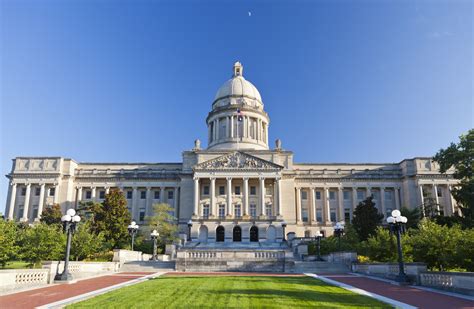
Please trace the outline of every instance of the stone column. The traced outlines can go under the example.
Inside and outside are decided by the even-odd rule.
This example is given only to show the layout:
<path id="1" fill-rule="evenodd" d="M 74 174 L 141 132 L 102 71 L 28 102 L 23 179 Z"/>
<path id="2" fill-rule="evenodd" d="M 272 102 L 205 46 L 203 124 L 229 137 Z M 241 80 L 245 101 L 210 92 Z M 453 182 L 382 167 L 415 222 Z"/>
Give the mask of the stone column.
<path id="1" fill-rule="evenodd" d="M 338 207 L 339 211 L 338 217 L 338 221 L 344 221 L 344 204 L 343 189 L 344 188 L 340 187 L 338 189 Z"/>
<path id="2" fill-rule="evenodd" d="M 217 215 L 216 207 L 215 202 L 216 202 L 215 189 L 215 185 L 216 179 L 215 177 L 211 177 L 210 180 L 211 185 L 210 186 L 210 216 L 215 215 Z"/>
<path id="3" fill-rule="evenodd" d="M 265 204 L 265 178 L 261 177 L 259 179 L 260 191 L 261 215 L 264 216 L 266 215 Z"/>
<path id="4" fill-rule="evenodd" d="M 400 210 L 400 195 L 399 197 L 400 188 L 396 187 L 394 187 L 395 203 L 395 205 L 396 209 Z"/>
<path id="5" fill-rule="evenodd" d="M 419 192 L 421 204 L 420 204 L 422 212 L 423 217 L 427 216 L 425 215 L 424 198 L 423 191 L 423 187 L 420 183 L 419 188 Z"/>
<path id="6" fill-rule="evenodd" d="M 216 141 L 219 140 L 219 135 L 220 137 L 219 132 L 219 121 L 220 123 L 219 119 L 216 119 Z"/>
<path id="7" fill-rule="evenodd" d="M 94 186 L 95 187 L 91 187 L 92 192 L 91 193 L 91 198 L 93 202 L 96 202 L 96 187 Z M 57 192 L 56 193 L 57 195 Z"/>
<path id="8" fill-rule="evenodd" d="M 249 179 L 248 177 L 244 177 L 243 180 L 243 200 L 244 208 L 243 206 L 244 212 L 244 216 L 247 215 L 249 215 L 249 200 L 248 183 Z"/>
<path id="9" fill-rule="evenodd" d="M 267 144 L 268 142 L 268 124 L 266 124 L 265 127 L 265 139 L 264 139 Z"/>
<path id="10" fill-rule="evenodd" d="M 448 190 L 450 206 L 449 208 L 450 210 L 450 215 L 454 215 L 455 213 L 455 201 L 451 192 L 452 192 L 452 186 L 450 185 L 448 185 Z"/>
<path id="11" fill-rule="evenodd" d="M 227 201 L 226 214 L 227 216 L 231 216 L 232 214 L 232 180 L 231 176 L 226 178 L 227 182 Z"/>
<path id="12" fill-rule="evenodd" d="M 356 208 L 358 204 L 357 199 L 358 201 L 357 196 L 357 189 L 358 188 L 354 187 L 352 189 L 352 210 L 353 212 Z"/>
<path id="13" fill-rule="evenodd" d="M 317 223 L 317 214 L 316 205 L 315 188 L 313 187 L 310 188 L 311 203 L 310 205 L 312 216 L 310 219 L 311 220 L 316 223 Z"/>
<path id="14" fill-rule="evenodd" d="M 199 178 L 197 177 L 192 178 L 194 179 L 194 207 L 193 216 L 198 217 L 199 213 L 199 192 Z"/>
<path id="15" fill-rule="evenodd" d="M 8 218 L 9 220 L 13 220 L 14 218 L 14 211 L 16 196 L 17 184 L 12 182 L 11 184 L 10 182 L 11 188 L 10 199 L 9 203 L 8 214 Z"/>
<path id="16" fill-rule="evenodd" d="M 279 178 L 276 178 L 277 197 L 276 205 L 277 204 L 276 210 L 276 214 L 277 216 L 281 216 L 282 208 L 282 202 L 281 185 L 281 178 L 277 177 Z"/>
<path id="17" fill-rule="evenodd" d="M 147 216 L 151 216 L 153 211 L 152 210 L 151 193 L 151 188 L 152 187 L 148 186 L 146 188 L 146 207 L 145 212 Z"/>
<path id="18" fill-rule="evenodd" d="M 55 204 L 59 204 L 59 185 L 57 184 L 55 184 L 55 194 L 53 199 L 53 203 Z"/>
<path id="19" fill-rule="evenodd" d="M 165 203 L 165 200 L 166 196 L 165 198 L 166 187 L 162 186 L 160 188 L 160 203 Z"/>
<path id="20" fill-rule="evenodd" d="M 386 213 L 385 196 L 385 189 L 384 187 L 380 187 L 380 192 L 381 208 L 382 213 L 384 216 L 385 219 L 387 217 Z"/>
<path id="21" fill-rule="evenodd" d="M 301 197 L 301 188 L 297 187 L 299 188 L 296 188 L 296 205 L 297 219 L 297 223 L 301 223 L 302 222 L 302 218 Z"/>
<path id="22" fill-rule="evenodd" d="M 43 211 L 44 201 L 45 188 L 45 184 L 43 183 L 41 183 L 40 186 L 40 191 L 38 207 L 38 211 L 37 218 L 34 218 L 38 220 L 39 220 Z"/>
<path id="23" fill-rule="evenodd" d="M 26 185 L 26 191 L 24 205 L 24 210 L 22 220 L 23 221 L 27 222 L 29 219 L 28 220 L 29 206 L 30 200 L 31 184 L 29 183 L 27 184 Z"/>
<path id="24" fill-rule="evenodd" d="M 312 188 L 308 188 L 306 192 L 307 192 L 308 204 L 308 223 L 310 224 L 314 223 L 312 222 L 313 214 L 313 206 L 312 208 L 314 197 L 311 193 L 312 193 Z"/>
<path id="25" fill-rule="evenodd" d="M 105 194 L 109 194 L 110 190 L 110 187 L 108 186 L 106 187 L 105 188 Z"/>
<path id="26" fill-rule="evenodd" d="M 173 205 L 174 207 L 174 215 L 177 219 L 178 207 L 178 197 L 179 191 L 178 187 L 174 187 L 174 195 L 173 193 L 174 201 Z"/>
<path id="27" fill-rule="evenodd" d="M 217 142 L 216 141 L 218 137 L 217 132 L 217 120 L 215 120 L 213 121 L 214 125 L 213 138 L 213 142 Z"/>
<path id="28" fill-rule="evenodd" d="M 138 189 L 135 185 L 133 188 L 132 186 L 132 210 L 131 212 L 132 220 L 137 221 L 136 215 L 138 200 L 137 202 L 138 196 Z"/>
<path id="29" fill-rule="evenodd" d="M 324 212 L 325 222 L 326 224 L 330 224 L 331 220 L 330 219 L 330 206 L 329 193 L 329 189 L 330 188 L 326 187 L 324 189 Z"/>
<path id="30" fill-rule="evenodd" d="M 82 195 L 83 197 L 82 188 L 83 187 L 79 186 L 77 187 L 78 191 L 77 189 L 76 202 L 76 208 L 78 208 L 80 200 L 81 202 L 82 200 Z"/>
<path id="31" fill-rule="evenodd" d="M 437 185 L 435 184 L 432 185 L 433 196 L 435 200 L 436 204 L 437 212 L 439 215 L 440 211 L 439 198 L 437 192 Z"/>
<path id="32" fill-rule="evenodd" d="M 230 134 L 230 138 L 233 138 L 235 134 L 234 133 L 234 117 L 232 116 L 228 117 L 230 118 L 230 128 L 229 126 L 230 132 L 229 130 Z"/>
<path id="33" fill-rule="evenodd" d="M 366 198 L 370 197 L 372 193 L 371 191 L 371 187 L 367 187 L 366 190 L 366 194 L 367 194 Z"/>

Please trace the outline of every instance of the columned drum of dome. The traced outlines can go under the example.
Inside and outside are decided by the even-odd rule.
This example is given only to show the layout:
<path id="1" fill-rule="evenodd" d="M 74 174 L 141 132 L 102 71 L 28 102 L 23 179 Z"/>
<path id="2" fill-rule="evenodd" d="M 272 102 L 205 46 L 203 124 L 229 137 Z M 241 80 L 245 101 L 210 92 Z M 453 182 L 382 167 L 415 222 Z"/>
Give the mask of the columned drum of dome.
<path id="1" fill-rule="evenodd" d="M 212 104 L 212 110 L 209 114 L 206 121 L 208 126 L 208 150 L 214 149 L 218 150 L 223 149 L 243 149 L 268 150 L 268 132 L 269 118 L 267 114 L 264 110 L 264 106 L 259 92 L 254 85 L 243 77 L 243 67 L 240 62 L 236 62 L 233 67 L 233 76 L 220 87 Z"/>

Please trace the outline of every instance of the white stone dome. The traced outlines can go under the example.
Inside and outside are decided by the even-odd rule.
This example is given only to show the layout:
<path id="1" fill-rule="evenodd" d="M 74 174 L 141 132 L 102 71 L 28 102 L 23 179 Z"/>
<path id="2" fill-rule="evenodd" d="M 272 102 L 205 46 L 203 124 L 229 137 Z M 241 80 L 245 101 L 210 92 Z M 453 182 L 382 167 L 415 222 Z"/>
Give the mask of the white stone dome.
<path id="1" fill-rule="evenodd" d="M 227 81 L 221 86 L 217 92 L 215 97 L 214 102 L 221 99 L 231 97 L 245 97 L 251 99 L 257 100 L 262 103 L 261 95 L 255 86 L 250 82 L 245 79 L 242 74 L 243 72 L 243 68 L 239 61 L 234 64 L 234 73 L 232 78 Z"/>

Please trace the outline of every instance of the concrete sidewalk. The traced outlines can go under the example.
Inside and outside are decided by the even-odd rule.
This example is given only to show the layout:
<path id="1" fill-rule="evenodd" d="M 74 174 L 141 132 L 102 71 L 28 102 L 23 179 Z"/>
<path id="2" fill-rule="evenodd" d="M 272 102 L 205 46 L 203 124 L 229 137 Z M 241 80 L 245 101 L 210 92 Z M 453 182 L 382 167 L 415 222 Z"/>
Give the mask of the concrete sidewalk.
<path id="1" fill-rule="evenodd" d="M 13 309 L 18 308 L 27 309 L 34 308 L 64 300 L 92 292 L 98 290 L 110 287 L 144 277 L 154 273 L 121 273 L 82 280 L 71 284 L 55 284 L 51 286 L 31 290 L 2 296 L 0 296 L 0 308 L 5 309 Z"/>
<path id="2" fill-rule="evenodd" d="M 422 290 L 409 286 L 402 286 L 386 281 L 379 280 L 361 276 L 347 274 L 345 275 L 332 275 L 322 276 L 322 277 L 360 289 L 416 307 L 430 309 L 461 309 L 474 308 L 474 301 L 467 299 L 470 297 L 457 297 L 444 294 L 442 291 L 438 292 Z"/>

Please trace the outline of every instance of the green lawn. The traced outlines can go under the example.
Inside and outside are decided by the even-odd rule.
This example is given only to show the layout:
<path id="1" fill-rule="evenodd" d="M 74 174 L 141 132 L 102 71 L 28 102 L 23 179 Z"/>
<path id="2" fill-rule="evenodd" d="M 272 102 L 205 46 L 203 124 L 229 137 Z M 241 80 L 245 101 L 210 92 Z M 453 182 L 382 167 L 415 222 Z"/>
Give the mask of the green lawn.
<path id="1" fill-rule="evenodd" d="M 204 276 L 168 277 L 164 276 L 131 286 L 122 288 L 67 307 L 68 308 L 202 308 L 320 308 L 391 308 L 390 306 L 367 297 L 358 295 L 338 287 L 329 285 L 321 281 L 308 277 L 272 277 L 268 276 L 242 277 Z"/>
<path id="2" fill-rule="evenodd" d="M 5 267 L 0 267 L 0 269 L 17 269 L 34 268 L 41 268 L 41 265 L 32 265 L 32 264 L 28 262 L 18 261 L 12 261 L 6 263 Z"/>

